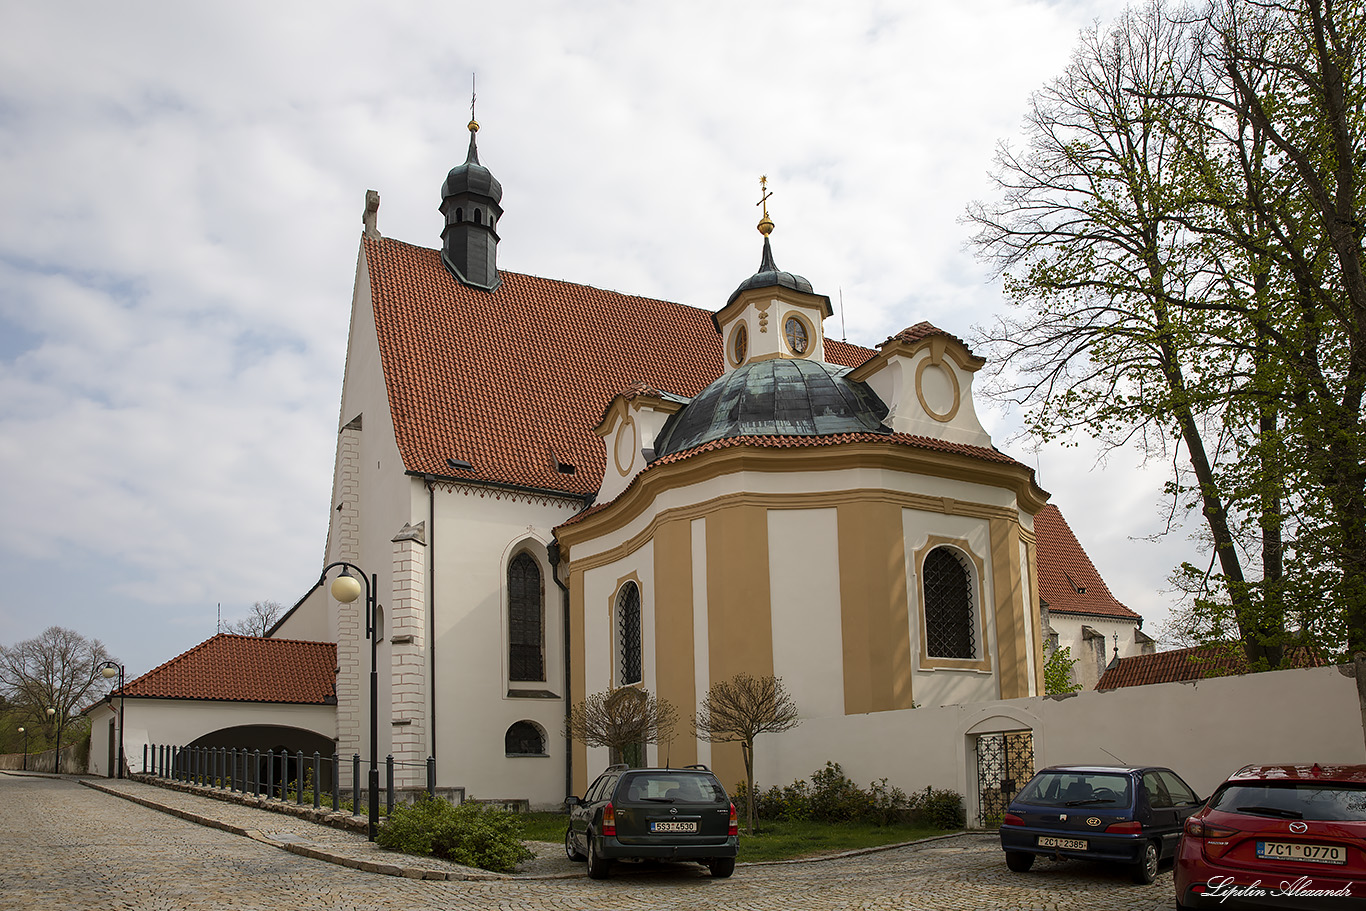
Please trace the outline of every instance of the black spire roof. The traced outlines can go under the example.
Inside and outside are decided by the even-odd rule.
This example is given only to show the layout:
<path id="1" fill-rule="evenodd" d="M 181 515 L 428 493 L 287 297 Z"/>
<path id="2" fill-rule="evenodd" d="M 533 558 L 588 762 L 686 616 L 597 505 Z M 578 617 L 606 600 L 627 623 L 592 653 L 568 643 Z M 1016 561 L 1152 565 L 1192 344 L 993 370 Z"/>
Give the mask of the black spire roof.
<path id="1" fill-rule="evenodd" d="M 758 271 L 741 283 L 728 299 L 727 305 L 734 301 L 744 291 L 757 288 L 781 286 L 809 294 L 814 294 L 811 283 L 804 277 L 788 272 L 779 270 L 773 258 L 769 236 L 764 236 L 761 262 Z"/>
<path id="2" fill-rule="evenodd" d="M 496 203 L 500 203 L 503 191 L 500 183 L 487 168 L 480 164 L 476 142 L 477 129 L 471 129 L 470 138 L 466 161 L 450 170 L 441 190 L 442 198 L 453 196 L 468 194 L 486 197 Z"/>
<path id="3" fill-rule="evenodd" d="M 655 445 L 657 457 L 683 451 L 713 440 L 741 436 L 820 436 L 844 433 L 867 432 L 891 433 L 882 423 L 889 410 L 868 386 L 844 378 L 851 368 L 812 360 L 776 358 L 751 362 L 717 379 L 668 420 Z"/>

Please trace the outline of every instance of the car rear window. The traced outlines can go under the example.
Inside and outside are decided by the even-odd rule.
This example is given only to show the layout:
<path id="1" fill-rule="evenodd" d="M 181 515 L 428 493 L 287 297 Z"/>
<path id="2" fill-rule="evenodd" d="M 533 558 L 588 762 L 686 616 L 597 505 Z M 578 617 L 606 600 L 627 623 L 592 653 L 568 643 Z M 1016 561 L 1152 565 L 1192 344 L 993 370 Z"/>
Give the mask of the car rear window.
<path id="1" fill-rule="evenodd" d="M 693 773 L 659 771 L 635 773 L 626 777 L 620 791 L 621 799 L 629 802 L 638 801 L 683 804 L 695 803 L 708 804 L 720 802 L 727 799 L 725 792 L 717 780 L 711 776 Z"/>
<path id="2" fill-rule="evenodd" d="M 1065 772 L 1040 772 L 1018 794 L 1014 801 L 1040 806 L 1072 807 L 1077 806 L 1112 807 L 1128 807 L 1131 803 L 1131 779 L 1127 775 L 1096 772 Z"/>
<path id="3" fill-rule="evenodd" d="M 1251 784 L 1229 784 L 1217 791 L 1210 801 L 1210 807 L 1217 810 L 1269 817 L 1329 821 L 1366 821 L 1366 787 L 1335 783 L 1281 781 Z"/>

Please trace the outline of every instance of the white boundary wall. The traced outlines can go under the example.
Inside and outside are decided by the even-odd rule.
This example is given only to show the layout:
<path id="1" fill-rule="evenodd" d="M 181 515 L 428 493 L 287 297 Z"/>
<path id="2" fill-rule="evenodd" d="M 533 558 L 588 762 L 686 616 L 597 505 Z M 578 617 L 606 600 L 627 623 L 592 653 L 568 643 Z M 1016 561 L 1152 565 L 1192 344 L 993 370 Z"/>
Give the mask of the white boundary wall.
<path id="1" fill-rule="evenodd" d="M 1038 697 L 807 720 L 789 733 L 762 736 L 755 748 L 756 782 L 762 788 L 808 778 L 828 760 L 842 764 L 845 774 L 862 787 L 883 777 L 908 792 L 928 786 L 953 789 L 964 795 L 970 823 L 978 810 L 975 744 L 977 734 L 1032 729 L 1036 769 L 1053 764 L 1104 764 L 1155 765 L 1171 767 L 1204 797 L 1237 768 L 1250 764 L 1366 763 L 1366 746 L 1355 679 L 1333 666 L 1078 693 L 1064 697 Z"/>

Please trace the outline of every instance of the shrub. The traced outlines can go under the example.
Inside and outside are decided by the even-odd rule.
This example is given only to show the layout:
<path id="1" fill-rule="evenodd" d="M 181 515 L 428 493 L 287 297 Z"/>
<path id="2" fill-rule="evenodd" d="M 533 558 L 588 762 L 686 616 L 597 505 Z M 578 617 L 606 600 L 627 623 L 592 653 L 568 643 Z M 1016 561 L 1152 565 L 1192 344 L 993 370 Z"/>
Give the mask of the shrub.
<path id="1" fill-rule="evenodd" d="M 965 822 L 963 798 L 956 791 L 928 789 L 908 795 L 899 787 L 891 786 L 886 778 L 871 783 L 866 792 L 846 777 L 840 764 L 828 761 L 824 768 L 813 772 L 810 784 L 800 779 L 785 787 L 756 788 L 755 811 L 758 819 L 793 821 L 813 820 L 827 822 L 862 821 L 881 826 L 909 822 L 921 826 L 948 829 L 962 828 Z M 743 806 L 747 789 L 743 782 L 736 786 L 734 799 L 737 806 Z"/>
<path id="2" fill-rule="evenodd" d="M 498 872 L 511 872 L 519 863 L 533 856 L 521 843 L 522 827 L 517 815 L 469 803 L 455 806 L 443 800 L 424 797 L 413 804 L 397 807 L 375 837 L 381 847 L 410 854 L 435 856 L 460 864 Z"/>
<path id="3" fill-rule="evenodd" d="M 945 789 L 937 790 L 927 787 L 923 793 L 918 793 L 911 799 L 910 808 L 911 818 L 920 824 L 942 829 L 959 829 L 965 825 L 966 818 L 963 799 L 957 792 Z"/>

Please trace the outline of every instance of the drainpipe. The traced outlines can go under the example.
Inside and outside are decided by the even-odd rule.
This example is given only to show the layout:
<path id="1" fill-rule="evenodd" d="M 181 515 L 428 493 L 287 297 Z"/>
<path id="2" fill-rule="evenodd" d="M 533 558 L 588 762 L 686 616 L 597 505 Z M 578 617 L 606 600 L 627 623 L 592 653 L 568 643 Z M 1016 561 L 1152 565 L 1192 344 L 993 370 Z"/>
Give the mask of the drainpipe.
<path id="1" fill-rule="evenodd" d="M 437 706 L 435 640 L 435 578 L 436 550 L 434 480 L 430 474 L 424 477 L 429 496 L 429 509 L 427 535 L 428 556 L 427 565 L 427 638 L 429 682 L 429 703 L 430 709 L 429 720 L 430 756 L 434 758 L 437 753 Z"/>
<path id="2" fill-rule="evenodd" d="M 552 570 L 552 577 L 555 583 L 562 591 L 562 609 L 563 615 L 562 632 L 564 665 L 565 735 L 566 756 L 565 761 L 565 798 L 573 794 L 572 768 L 573 740 L 569 733 L 568 722 L 572 707 L 571 692 L 570 596 L 568 587 L 559 577 L 560 545 L 557 539 L 553 539 L 547 548 L 547 554 Z"/>

